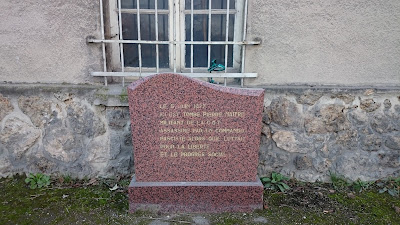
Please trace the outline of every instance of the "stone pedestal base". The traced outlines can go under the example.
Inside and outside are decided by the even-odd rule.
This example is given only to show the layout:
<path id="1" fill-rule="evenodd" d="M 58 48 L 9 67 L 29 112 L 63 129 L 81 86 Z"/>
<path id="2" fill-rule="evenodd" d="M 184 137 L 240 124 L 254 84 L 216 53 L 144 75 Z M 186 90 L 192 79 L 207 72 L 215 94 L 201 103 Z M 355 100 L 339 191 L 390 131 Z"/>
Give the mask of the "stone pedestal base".
<path id="1" fill-rule="evenodd" d="M 254 182 L 137 182 L 134 177 L 129 186 L 129 208 L 131 213 L 137 210 L 149 210 L 159 212 L 249 212 L 258 209 L 262 209 L 263 205 L 263 186 L 259 179 Z"/>

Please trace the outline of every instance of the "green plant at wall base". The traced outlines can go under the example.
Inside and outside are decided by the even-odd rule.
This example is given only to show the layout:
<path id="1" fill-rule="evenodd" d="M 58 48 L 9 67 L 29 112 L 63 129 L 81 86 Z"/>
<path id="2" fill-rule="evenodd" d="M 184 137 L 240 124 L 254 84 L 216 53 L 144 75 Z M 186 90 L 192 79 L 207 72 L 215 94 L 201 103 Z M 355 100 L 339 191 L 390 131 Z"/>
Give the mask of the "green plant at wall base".
<path id="1" fill-rule="evenodd" d="M 29 184 L 29 187 L 32 189 L 40 188 L 49 186 L 50 184 L 50 178 L 48 175 L 40 174 L 42 173 L 33 174 L 31 172 L 25 180 L 25 183 Z"/>
<path id="2" fill-rule="evenodd" d="M 265 188 L 273 190 L 278 190 L 282 192 L 286 192 L 285 191 L 290 189 L 290 187 L 283 181 L 286 181 L 290 179 L 279 173 L 273 172 L 272 173 L 270 177 L 265 177 L 261 178 L 262 183 L 263 183 Z"/>
<path id="3" fill-rule="evenodd" d="M 62 176 L 63 180 L 63 183 L 67 183 L 68 184 L 72 182 L 72 177 L 69 175 L 64 175 Z"/>
<path id="4" fill-rule="evenodd" d="M 353 182 L 352 187 L 356 192 L 360 192 L 361 194 L 361 192 L 366 190 L 369 189 L 369 188 L 374 182 L 363 181 L 359 179 L 357 181 Z"/>
<path id="5" fill-rule="evenodd" d="M 387 182 L 381 182 L 377 183 L 377 185 L 380 189 L 379 188 L 379 193 L 389 192 L 387 193 L 394 197 L 395 197 L 399 196 L 400 192 L 400 177 L 393 179 L 388 179 Z"/>
<path id="6" fill-rule="evenodd" d="M 333 186 L 335 190 L 339 191 L 344 190 L 350 186 L 349 182 L 343 177 L 334 173 L 330 172 L 330 178 Z"/>

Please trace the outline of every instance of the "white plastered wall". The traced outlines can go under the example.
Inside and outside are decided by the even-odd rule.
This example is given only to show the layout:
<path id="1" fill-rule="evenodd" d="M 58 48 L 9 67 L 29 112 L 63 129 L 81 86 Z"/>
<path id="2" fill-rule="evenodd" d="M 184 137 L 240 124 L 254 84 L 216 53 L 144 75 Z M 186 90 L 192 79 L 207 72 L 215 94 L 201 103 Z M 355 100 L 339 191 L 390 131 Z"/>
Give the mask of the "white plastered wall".
<path id="1" fill-rule="evenodd" d="M 367 85 L 400 86 L 400 0 L 394 0 L 249 0 L 248 27 L 248 40 L 259 38 L 263 41 L 260 46 L 251 46 L 247 48 L 246 67 L 246 72 L 258 72 L 259 77 L 255 79 L 246 79 L 246 85 L 259 85 L 280 84 Z"/>
<path id="2" fill-rule="evenodd" d="M 99 14 L 98 1 L 94 0 L 0 0 L 0 81 L 36 83 L 90 83 L 94 80 L 89 76 L 89 71 L 101 69 L 101 45 L 87 45 L 86 40 L 87 36 L 100 37 Z"/>
<path id="3" fill-rule="evenodd" d="M 300 84 L 333 85 L 369 85 L 400 86 L 400 0 L 249 0 L 248 21 L 248 40 L 261 39 L 262 45 L 246 47 L 246 72 L 257 72 L 259 77 L 255 79 L 249 78 L 245 79 L 245 84 L 250 86 Z M 102 71 L 101 44 L 87 44 L 86 39 L 89 35 L 100 39 L 100 18 L 98 0 L 0 0 L 0 81 L 36 83 L 92 83 L 102 80 L 91 78 L 90 71 Z"/>

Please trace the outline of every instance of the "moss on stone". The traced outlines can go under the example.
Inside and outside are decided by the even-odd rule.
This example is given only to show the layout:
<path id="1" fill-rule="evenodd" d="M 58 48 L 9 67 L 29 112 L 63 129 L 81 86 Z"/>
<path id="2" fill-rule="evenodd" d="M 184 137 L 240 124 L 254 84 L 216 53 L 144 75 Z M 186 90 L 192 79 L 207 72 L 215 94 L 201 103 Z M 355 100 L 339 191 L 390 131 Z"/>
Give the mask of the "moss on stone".
<path id="1" fill-rule="evenodd" d="M 123 88 L 119 96 L 119 100 L 122 102 L 126 102 L 128 101 L 128 97 L 127 88 Z"/>

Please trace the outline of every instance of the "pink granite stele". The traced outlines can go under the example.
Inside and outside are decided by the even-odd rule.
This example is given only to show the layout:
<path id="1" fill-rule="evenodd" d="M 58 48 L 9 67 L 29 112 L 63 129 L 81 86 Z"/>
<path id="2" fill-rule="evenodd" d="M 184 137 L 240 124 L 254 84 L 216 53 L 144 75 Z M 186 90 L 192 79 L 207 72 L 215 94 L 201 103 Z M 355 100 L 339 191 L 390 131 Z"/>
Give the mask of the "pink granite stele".
<path id="1" fill-rule="evenodd" d="M 264 94 L 264 89 L 242 89 L 220 86 L 175 74 L 158 74 L 141 79 L 131 84 L 128 88 L 128 94 L 134 152 L 135 175 L 129 187 L 130 211 L 132 212 L 138 209 L 150 209 L 163 212 L 228 212 L 237 211 L 246 212 L 262 207 L 263 186 L 257 176 L 258 155 Z"/>

